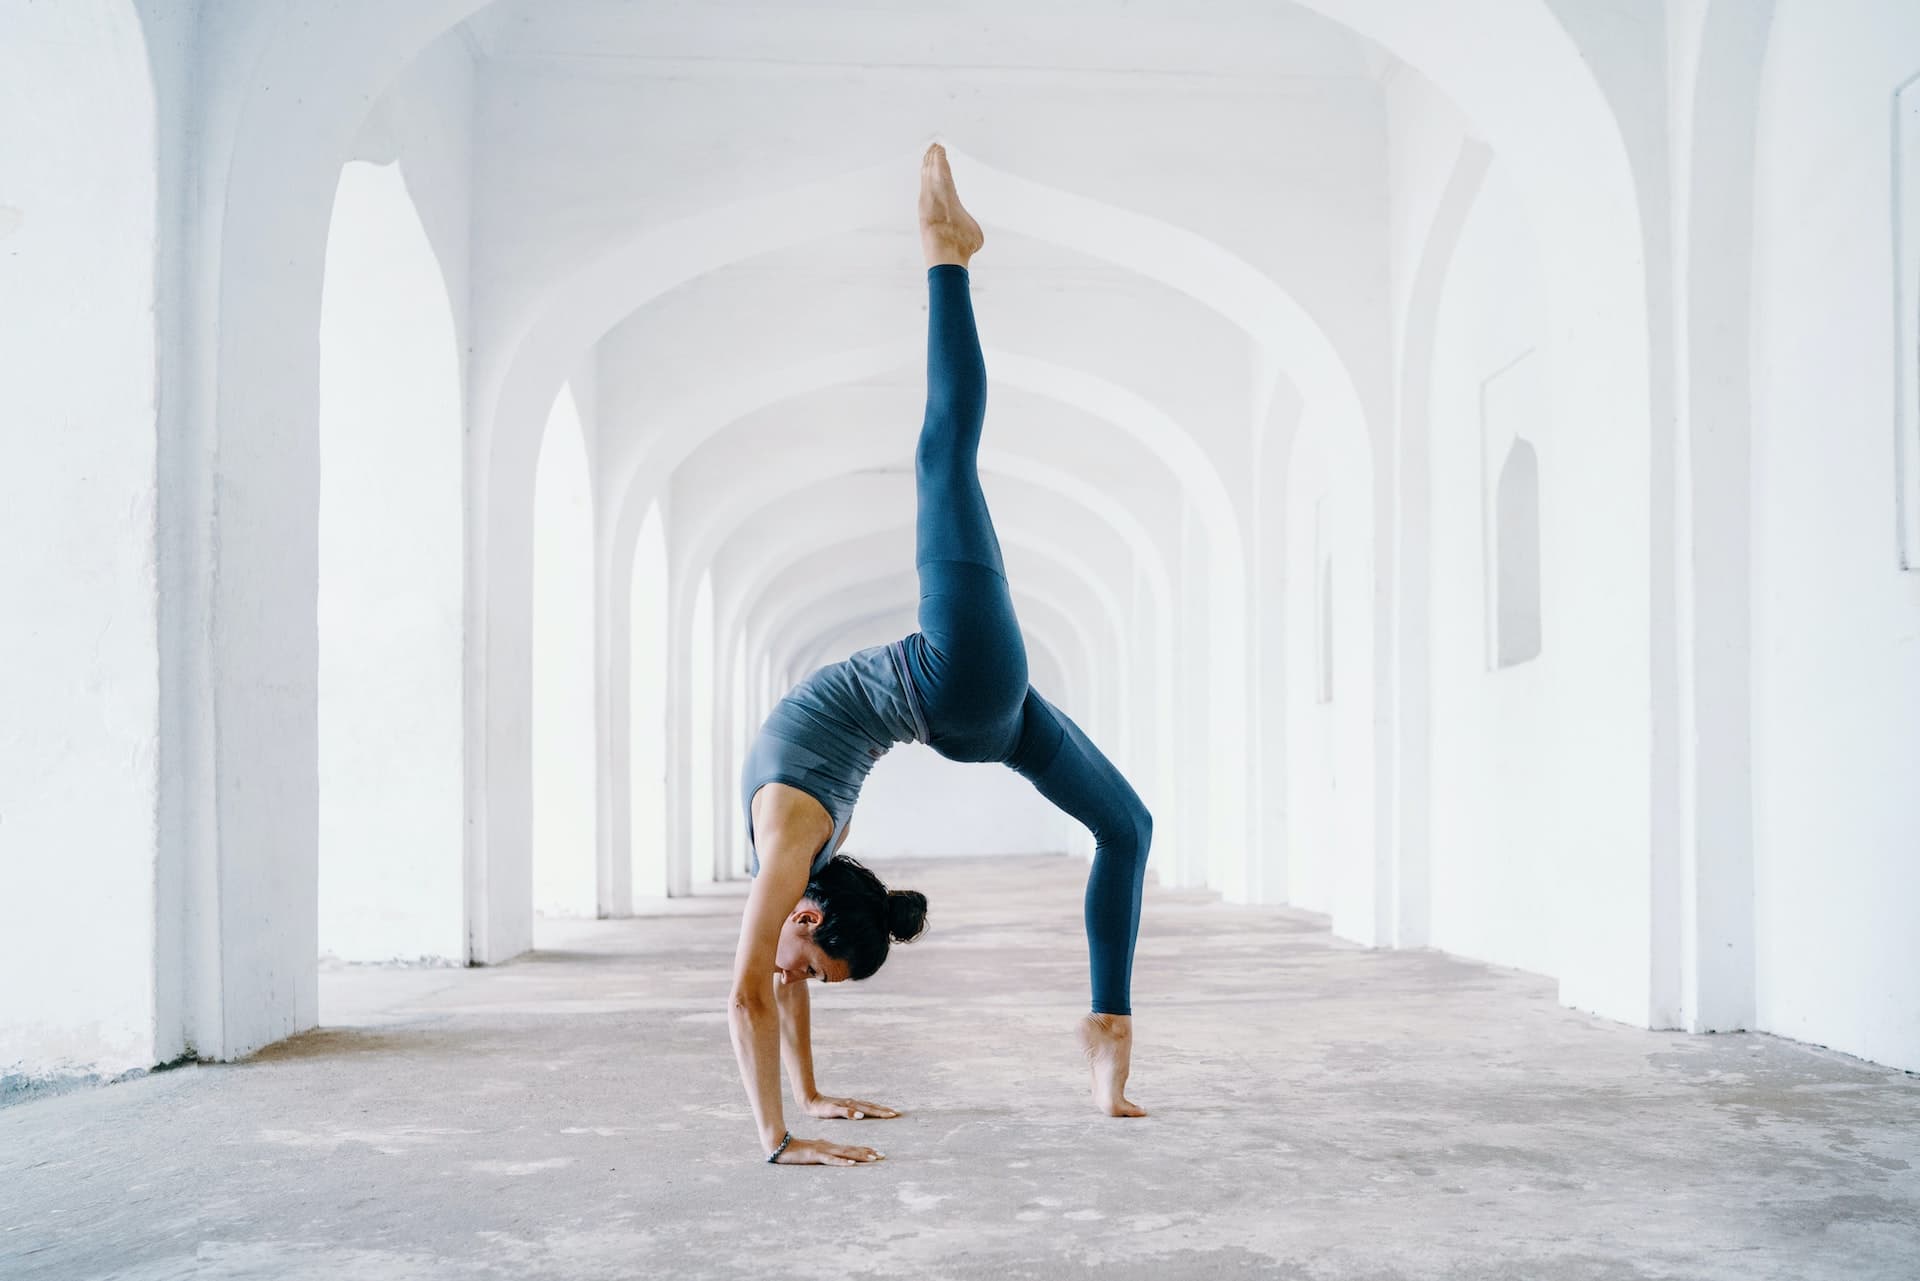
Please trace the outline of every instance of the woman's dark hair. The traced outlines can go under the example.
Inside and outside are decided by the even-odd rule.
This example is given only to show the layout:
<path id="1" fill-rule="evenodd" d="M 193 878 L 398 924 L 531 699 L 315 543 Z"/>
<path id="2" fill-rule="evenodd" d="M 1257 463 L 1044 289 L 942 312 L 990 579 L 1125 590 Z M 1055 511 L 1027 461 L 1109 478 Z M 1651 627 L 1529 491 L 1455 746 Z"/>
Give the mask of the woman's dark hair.
<path id="1" fill-rule="evenodd" d="M 886 960 L 891 940 L 905 943 L 917 937 L 925 928 L 927 898 L 917 891 L 888 890 L 873 872 L 851 856 L 836 854 L 810 881 L 805 895 L 819 908 L 822 918 L 812 937 L 825 954 L 846 961 L 852 981 L 870 977 Z"/>

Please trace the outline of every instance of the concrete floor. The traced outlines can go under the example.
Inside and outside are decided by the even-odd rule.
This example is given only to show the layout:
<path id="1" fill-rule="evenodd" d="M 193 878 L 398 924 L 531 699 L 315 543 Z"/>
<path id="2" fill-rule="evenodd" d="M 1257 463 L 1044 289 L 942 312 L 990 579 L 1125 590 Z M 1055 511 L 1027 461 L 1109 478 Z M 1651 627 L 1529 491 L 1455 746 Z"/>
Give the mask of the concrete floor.
<path id="1" fill-rule="evenodd" d="M 797 1129 L 874 1143 L 891 1159 L 856 1169 L 767 1167 L 758 1156 L 722 1013 L 740 892 L 667 905 L 656 919 L 553 925 L 537 955 L 498 970 L 333 970 L 323 976 L 324 1028 L 237 1065 L 188 1068 L 0 1110 L 0 1278 L 223 1277 L 405 1281 L 508 1277 L 1316 1278 L 1791 1279 L 1920 1278 L 1920 1078 L 1762 1035 L 1699 1037 L 1638 1031 L 1558 1008 L 1550 981 L 1426 953 L 1368 952 L 1332 941 L 1318 918 L 1150 888 L 1137 964 L 1134 1097 L 1153 1115 L 1124 1122 L 1092 1114 L 1070 1033 L 1086 992 L 1078 863 L 1040 858 L 878 865 L 885 878 L 930 893 L 932 930 L 868 982 L 814 989 L 820 1084 L 905 1109 L 893 1122 L 802 1122 Z"/>

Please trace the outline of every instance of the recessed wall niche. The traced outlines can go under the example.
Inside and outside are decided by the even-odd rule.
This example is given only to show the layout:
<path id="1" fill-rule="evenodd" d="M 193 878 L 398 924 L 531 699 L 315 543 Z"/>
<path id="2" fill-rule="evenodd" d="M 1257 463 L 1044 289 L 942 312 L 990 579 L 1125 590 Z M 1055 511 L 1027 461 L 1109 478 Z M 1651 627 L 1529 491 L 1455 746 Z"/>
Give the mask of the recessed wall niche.
<path id="1" fill-rule="evenodd" d="M 1535 442 L 1545 437 L 1548 409 L 1538 356 L 1529 350 L 1492 375 L 1481 385 L 1481 449 L 1486 658 L 1489 671 L 1514 666 L 1536 659 L 1542 651 L 1542 586 L 1540 462 Z"/>

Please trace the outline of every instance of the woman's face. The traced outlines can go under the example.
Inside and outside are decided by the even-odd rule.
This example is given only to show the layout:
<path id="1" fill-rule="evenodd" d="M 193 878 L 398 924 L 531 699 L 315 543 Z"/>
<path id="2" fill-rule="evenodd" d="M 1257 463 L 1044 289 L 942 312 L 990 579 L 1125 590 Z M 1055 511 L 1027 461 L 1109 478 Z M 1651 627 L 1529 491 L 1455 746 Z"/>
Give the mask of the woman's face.
<path id="1" fill-rule="evenodd" d="M 845 961 L 828 956 L 814 941 L 813 934 L 822 919 L 818 908 L 809 900 L 803 898 L 783 924 L 775 956 L 776 971 L 788 982 L 815 980 L 830 982 L 844 981 L 849 976 L 849 967 Z"/>

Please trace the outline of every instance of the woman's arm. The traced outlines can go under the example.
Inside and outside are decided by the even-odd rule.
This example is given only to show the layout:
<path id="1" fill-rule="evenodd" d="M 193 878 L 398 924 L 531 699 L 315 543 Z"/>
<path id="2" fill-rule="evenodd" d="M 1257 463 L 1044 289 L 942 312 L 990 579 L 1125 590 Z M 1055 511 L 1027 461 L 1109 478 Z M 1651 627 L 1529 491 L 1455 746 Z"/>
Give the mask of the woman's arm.
<path id="1" fill-rule="evenodd" d="M 786 1133 L 779 1092 L 777 1013 L 771 988 L 774 950 L 785 914 L 775 904 L 781 897 L 771 868 L 764 864 L 751 888 L 736 956 L 735 976 L 729 1003 L 729 1025 L 738 1065 L 765 1151 L 771 1153 Z"/>
<path id="2" fill-rule="evenodd" d="M 901 1114 L 889 1107 L 857 1098 L 820 1095 L 814 1080 L 810 1038 L 810 985 L 804 981 L 788 982 L 777 979 L 775 983 L 776 1002 L 780 1013 L 783 1057 L 795 1101 L 806 1115 L 819 1118 L 878 1119 L 896 1118 Z"/>
<path id="3" fill-rule="evenodd" d="M 738 1064 L 765 1153 L 774 1153 L 787 1133 L 779 1090 L 779 1015 L 772 987 L 780 928 L 805 892 L 812 851 L 825 840 L 831 824 L 821 809 L 819 817 L 830 825 L 816 834 L 812 814 L 792 804 L 760 803 L 777 784 L 769 784 L 756 799 L 753 817 L 761 868 L 749 891 L 736 955 L 729 1007 L 729 1026 Z M 880 1158 L 871 1148 L 792 1138 L 779 1156 L 779 1163 L 851 1164 Z M 792 818 L 797 808 L 799 821 L 782 821 Z"/>
<path id="4" fill-rule="evenodd" d="M 810 1002 L 809 985 L 806 981 L 788 982 L 776 977 L 774 988 L 780 1019 L 782 1056 L 794 1100 L 804 1109 L 817 1096 L 810 1045 Z"/>

